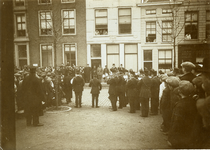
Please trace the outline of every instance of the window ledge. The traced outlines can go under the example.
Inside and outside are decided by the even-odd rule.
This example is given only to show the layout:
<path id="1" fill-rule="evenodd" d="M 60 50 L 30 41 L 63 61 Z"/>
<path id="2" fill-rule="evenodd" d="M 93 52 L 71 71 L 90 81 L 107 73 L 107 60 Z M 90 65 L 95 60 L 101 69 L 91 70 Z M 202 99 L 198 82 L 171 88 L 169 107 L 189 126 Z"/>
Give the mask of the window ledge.
<path id="1" fill-rule="evenodd" d="M 173 44 L 173 42 L 161 42 L 161 44 Z"/>
<path id="2" fill-rule="evenodd" d="M 101 38 L 105 37 L 109 37 L 109 35 L 94 35 L 93 38 L 100 38 L 101 36 Z"/>
<path id="3" fill-rule="evenodd" d="M 159 44 L 156 42 L 147 42 L 144 44 Z"/>
<path id="4" fill-rule="evenodd" d="M 77 34 L 62 34 L 62 36 L 70 36 L 75 35 Z"/>
<path id="5" fill-rule="evenodd" d="M 29 41 L 29 38 L 27 37 L 16 37 L 15 39 L 14 37 L 14 42 L 22 42 Z"/>
<path id="6" fill-rule="evenodd" d="M 131 34 L 118 34 L 117 37 L 133 37 L 135 35 Z"/>

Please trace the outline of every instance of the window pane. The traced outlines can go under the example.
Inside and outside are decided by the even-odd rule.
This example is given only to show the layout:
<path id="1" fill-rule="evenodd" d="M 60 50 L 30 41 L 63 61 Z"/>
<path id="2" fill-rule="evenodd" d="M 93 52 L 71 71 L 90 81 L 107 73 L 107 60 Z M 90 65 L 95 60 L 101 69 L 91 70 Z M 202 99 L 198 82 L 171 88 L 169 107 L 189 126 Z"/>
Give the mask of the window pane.
<path id="1" fill-rule="evenodd" d="M 51 19 L 51 17 L 50 12 L 47 12 L 46 15 L 46 19 Z"/>
<path id="2" fill-rule="evenodd" d="M 70 45 L 64 45 L 64 50 L 66 51 L 70 51 Z"/>
<path id="3" fill-rule="evenodd" d="M 125 48 L 125 53 L 137 53 L 137 45 L 127 45 L 126 43 Z"/>
<path id="4" fill-rule="evenodd" d="M 125 57 L 125 69 L 129 69 L 127 70 L 132 69 L 134 70 L 132 71 L 137 71 L 137 66 L 138 62 L 137 61 L 137 54 L 126 54 Z"/>
<path id="5" fill-rule="evenodd" d="M 107 18 L 96 18 L 96 25 L 106 25 L 107 23 Z"/>
<path id="6" fill-rule="evenodd" d="M 165 64 L 165 60 L 159 60 L 159 64 Z"/>
<path id="7" fill-rule="evenodd" d="M 70 26 L 73 26 L 74 28 L 75 23 L 74 19 L 70 19 Z"/>
<path id="8" fill-rule="evenodd" d="M 159 58 L 165 58 L 165 54 L 164 51 L 159 51 Z"/>
<path id="9" fill-rule="evenodd" d="M 131 15 L 131 9 L 119 9 L 119 14 L 120 16 L 125 15 Z"/>
<path id="10" fill-rule="evenodd" d="M 122 24 L 130 24 L 131 22 L 131 17 L 129 16 L 123 16 L 119 17 L 119 23 Z"/>
<path id="11" fill-rule="evenodd" d="M 118 54 L 119 53 L 119 49 L 118 45 L 107 45 L 107 54 L 114 53 Z"/>
<path id="12" fill-rule="evenodd" d="M 26 46 L 27 45 L 18 45 L 19 58 L 22 57 L 27 57 Z"/>
<path id="13" fill-rule="evenodd" d="M 107 16 L 107 10 L 105 9 L 98 9 L 100 10 L 96 10 L 96 17 L 102 17 Z"/>
<path id="14" fill-rule="evenodd" d="M 144 61 L 152 61 L 152 50 L 144 50 Z"/>
<path id="15" fill-rule="evenodd" d="M 91 57 L 101 57 L 101 45 L 92 45 L 91 48 Z"/>
<path id="16" fill-rule="evenodd" d="M 171 58 L 171 51 L 166 51 L 166 58 Z"/>
<path id="17" fill-rule="evenodd" d="M 23 29 L 21 28 L 21 24 L 18 24 L 18 30 L 19 30 Z"/>
<path id="18" fill-rule="evenodd" d="M 45 19 L 45 13 L 43 12 L 40 13 L 41 19 Z"/>
<path id="19" fill-rule="evenodd" d="M 42 66 L 46 67 L 51 66 L 52 66 L 52 52 L 50 51 L 42 51 Z"/>
<path id="20" fill-rule="evenodd" d="M 17 16 L 17 22 L 21 22 L 21 16 Z"/>
<path id="21" fill-rule="evenodd" d="M 74 18 L 74 11 L 69 11 L 69 18 Z"/>
<path id="22" fill-rule="evenodd" d="M 119 55 L 107 55 L 107 67 L 110 69 L 111 68 L 113 63 L 115 63 L 116 68 L 118 65 L 119 67 Z"/>
<path id="23" fill-rule="evenodd" d="M 144 62 L 144 69 L 146 67 L 148 69 L 152 69 L 152 62 Z"/>
<path id="24" fill-rule="evenodd" d="M 197 12 L 193 12 L 195 13 L 192 13 L 192 21 L 197 21 Z"/>
<path id="25" fill-rule="evenodd" d="M 186 13 L 185 16 L 185 20 L 187 21 L 191 21 L 191 13 Z"/>

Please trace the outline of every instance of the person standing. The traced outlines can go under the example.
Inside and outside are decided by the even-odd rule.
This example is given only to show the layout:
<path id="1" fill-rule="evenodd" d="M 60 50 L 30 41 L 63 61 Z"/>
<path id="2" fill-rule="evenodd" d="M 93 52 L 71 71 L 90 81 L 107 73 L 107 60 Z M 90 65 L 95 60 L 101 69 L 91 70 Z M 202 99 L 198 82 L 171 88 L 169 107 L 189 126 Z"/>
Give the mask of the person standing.
<path id="1" fill-rule="evenodd" d="M 148 117 L 149 109 L 149 98 L 151 98 L 151 90 L 152 82 L 148 75 L 149 75 L 149 71 L 147 70 L 144 71 L 145 76 L 140 80 L 138 84 L 139 84 L 138 87 L 140 87 L 140 94 L 139 96 L 141 100 L 141 116 L 144 117 Z"/>
<path id="2" fill-rule="evenodd" d="M 181 81 L 182 80 L 186 80 L 192 83 L 192 81 L 196 76 L 190 71 L 194 70 L 192 69 L 196 67 L 195 66 L 193 63 L 189 62 L 184 62 L 180 65 L 182 66 L 182 70 L 184 74 L 179 77 Z"/>
<path id="3" fill-rule="evenodd" d="M 116 104 L 117 100 L 116 93 L 116 79 L 117 81 L 116 77 L 112 76 L 114 77 L 110 77 L 112 78 L 108 79 L 107 84 L 111 85 L 109 87 L 108 94 L 109 92 L 109 98 L 111 102 L 112 108 L 113 111 L 117 111 L 117 107 Z"/>
<path id="4" fill-rule="evenodd" d="M 73 89 L 75 93 L 75 101 L 76 105 L 75 108 L 82 107 L 81 104 L 82 95 L 84 84 L 85 86 L 85 82 L 81 75 L 80 76 L 79 71 L 77 68 L 76 73 L 76 75 L 74 79 L 73 77 L 72 86 L 73 84 Z"/>
<path id="5" fill-rule="evenodd" d="M 100 91 L 102 88 L 102 86 L 100 82 L 97 78 L 97 76 L 93 76 L 93 78 L 90 82 L 89 87 L 93 87 L 91 88 L 92 100 L 92 108 L 94 108 L 94 101 L 96 98 L 96 108 L 99 108 L 98 103 L 98 99 Z"/>
<path id="6" fill-rule="evenodd" d="M 24 102 L 24 110 L 26 118 L 26 122 L 27 126 L 31 126 L 33 120 L 33 125 L 36 126 L 43 126 L 43 124 L 39 123 L 39 116 L 42 110 L 42 101 L 44 101 L 44 93 L 42 90 L 42 85 L 41 80 L 37 77 L 36 72 L 36 67 L 31 67 L 29 76 L 26 76 L 24 80 L 23 81 L 22 86 Z"/>
<path id="7" fill-rule="evenodd" d="M 107 82 L 107 79 L 109 75 L 109 68 L 108 70 L 107 65 L 105 65 L 105 67 L 103 71 L 105 81 Z"/>
<path id="8" fill-rule="evenodd" d="M 103 70 L 100 64 L 99 67 L 97 69 L 97 76 L 100 82 L 102 81 Z"/>
<path id="9" fill-rule="evenodd" d="M 97 69 L 95 65 L 94 64 L 92 71 L 92 79 L 93 77 L 93 76 L 97 76 Z"/>
<path id="10" fill-rule="evenodd" d="M 67 71 L 66 72 L 64 78 L 63 77 L 64 89 L 63 88 L 64 91 L 67 104 L 71 102 L 72 94 L 72 87 L 71 83 L 72 75 L 71 77 Z"/>

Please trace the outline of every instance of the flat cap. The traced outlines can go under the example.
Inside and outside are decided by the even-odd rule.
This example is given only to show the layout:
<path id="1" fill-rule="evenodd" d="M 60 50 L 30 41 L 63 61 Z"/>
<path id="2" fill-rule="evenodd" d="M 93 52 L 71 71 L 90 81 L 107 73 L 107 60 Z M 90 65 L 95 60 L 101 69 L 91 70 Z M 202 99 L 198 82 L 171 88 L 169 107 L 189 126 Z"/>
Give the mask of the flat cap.
<path id="1" fill-rule="evenodd" d="M 188 96 L 192 94 L 194 94 L 192 93 L 196 90 L 195 89 L 192 83 L 188 81 L 184 80 L 183 80 L 179 82 L 179 90 L 183 95 Z"/>
<path id="2" fill-rule="evenodd" d="M 195 65 L 191 62 L 184 62 L 180 65 L 185 68 L 186 67 L 191 68 L 195 68 Z"/>
<path id="3" fill-rule="evenodd" d="M 170 86 L 174 87 L 178 87 L 179 85 L 179 80 L 180 82 L 179 78 L 175 77 L 168 77 L 166 80 L 166 81 Z"/>

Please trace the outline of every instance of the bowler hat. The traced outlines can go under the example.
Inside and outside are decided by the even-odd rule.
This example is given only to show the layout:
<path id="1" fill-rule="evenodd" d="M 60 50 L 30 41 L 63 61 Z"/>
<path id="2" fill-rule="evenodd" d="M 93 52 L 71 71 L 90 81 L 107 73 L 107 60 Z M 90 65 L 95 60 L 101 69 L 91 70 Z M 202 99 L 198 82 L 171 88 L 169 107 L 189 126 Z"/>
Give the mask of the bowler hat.
<path id="1" fill-rule="evenodd" d="M 194 94 L 192 93 L 196 90 L 195 89 L 192 83 L 188 81 L 184 80 L 181 80 L 179 83 L 179 89 L 180 93 L 184 94 L 182 95 L 188 96 L 192 94 Z"/>

